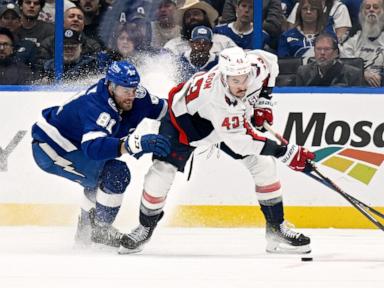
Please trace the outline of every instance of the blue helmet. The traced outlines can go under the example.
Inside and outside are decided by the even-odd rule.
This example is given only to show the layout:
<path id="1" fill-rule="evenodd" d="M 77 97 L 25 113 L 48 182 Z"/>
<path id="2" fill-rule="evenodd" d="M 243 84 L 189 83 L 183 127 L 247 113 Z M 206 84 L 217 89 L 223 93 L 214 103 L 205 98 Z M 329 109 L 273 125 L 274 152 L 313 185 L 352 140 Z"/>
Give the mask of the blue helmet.
<path id="1" fill-rule="evenodd" d="M 117 85 L 129 88 L 135 88 L 139 85 L 140 81 L 140 77 L 137 70 L 136 70 L 135 66 L 127 61 L 115 61 L 110 65 L 108 69 L 105 77 L 106 83 L 109 81 Z"/>

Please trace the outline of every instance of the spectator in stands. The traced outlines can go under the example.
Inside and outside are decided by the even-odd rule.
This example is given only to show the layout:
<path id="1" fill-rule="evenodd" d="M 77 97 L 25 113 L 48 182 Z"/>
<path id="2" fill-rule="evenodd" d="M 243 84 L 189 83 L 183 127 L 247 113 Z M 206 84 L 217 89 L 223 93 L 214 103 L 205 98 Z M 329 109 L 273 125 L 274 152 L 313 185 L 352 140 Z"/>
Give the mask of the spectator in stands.
<path id="1" fill-rule="evenodd" d="M 0 23 L 1 27 L 5 27 L 9 29 L 12 33 L 14 33 L 20 28 L 21 24 L 21 13 L 19 8 L 16 4 L 12 3 L 8 3 L 1 6 L 0 7 Z"/>
<path id="2" fill-rule="evenodd" d="M 13 45 L 14 41 L 14 36 L 10 30 L 6 28 L 0 28 L 0 85 L 21 85 L 28 84 L 32 79 L 32 71 L 28 66 L 23 63 L 16 60 L 14 56 L 14 49 Z"/>
<path id="3" fill-rule="evenodd" d="M 151 38 L 152 35 L 151 30 L 151 20 L 150 16 L 151 6 L 151 0 L 126 0 L 124 1 L 117 1 L 113 3 L 112 8 L 107 11 L 104 15 L 101 22 L 99 32 L 100 30 L 100 36 L 104 43 L 109 43 L 111 36 L 112 38 L 111 31 L 116 31 L 117 27 L 128 23 L 135 24 L 137 28 L 143 36 L 143 40 L 137 48 L 141 50 L 150 50 Z"/>
<path id="4" fill-rule="evenodd" d="M 38 19 L 48 23 L 54 23 L 55 21 L 55 0 L 46 0 L 46 2 L 42 10 L 40 11 Z M 77 6 L 69 0 L 64 0 L 64 10 L 62 11 L 66 11 L 68 8 L 75 7 Z"/>
<path id="5" fill-rule="evenodd" d="M 185 4 L 178 11 L 179 18 L 182 22 L 181 36 L 176 38 L 172 39 L 165 44 L 164 48 L 168 49 L 177 55 L 180 55 L 189 49 L 189 41 L 191 37 L 191 32 L 195 26 L 205 26 L 210 28 L 214 27 L 215 20 L 217 19 L 218 15 L 217 11 L 210 5 L 206 2 L 197 0 L 186 0 Z M 226 48 L 237 46 L 231 39 L 223 35 L 218 34 L 214 33 L 212 39 L 213 43 L 212 52 L 217 54 Z"/>
<path id="6" fill-rule="evenodd" d="M 270 44 L 271 48 L 275 49 L 280 36 L 284 18 L 281 4 L 281 0 L 263 0 L 263 31 L 265 39 L 269 39 L 268 43 Z M 221 21 L 221 23 L 228 23 L 236 21 L 236 12 L 237 0 L 225 0 Z"/>
<path id="7" fill-rule="evenodd" d="M 338 58 L 339 54 L 338 44 L 335 35 L 325 33 L 319 35 L 315 40 L 315 61 L 309 64 L 299 67 L 297 72 L 296 85 L 300 86 L 362 86 L 362 71 L 356 67 L 342 63 Z"/>
<path id="8" fill-rule="evenodd" d="M 179 37 L 181 28 L 176 22 L 176 18 L 177 0 L 161 0 L 155 12 L 155 19 L 157 20 L 151 22 L 152 33 L 151 42 L 151 46 L 154 47 L 159 48 L 164 46 L 166 42 L 167 42 L 173 38 Z"/>
<path id="9" fill-rule="evenodd" d="M 17 5 L 13 3 L 9 3 L 0 7 L 0 26 L 8 29 L 12 32 L 14 37 L 13 46 L 14 56 L 17 60 L 22 62 L 32 68 L 35 69 L 37 50 L 37 48 L 34 42 L 27 40 L 20 40 L 15 33 L 20 28 L 21 24 L 21 13 Z"/>
<path id="10" fill-rule="evenodd" d="M 178 62 L 179 67 L 178 80 L 180 82 L 186 81 L 194 74 L 201 71 L 208 71 L 213 67 L 218 64 L 218 55 L 211 52 L 211 49 L 213 44 L 212 40 L 213 34 L 212 30 L 208 27 L 204 26 L 198 26 L 193 29 L 191 34 L 191 38 L 189 42 L 191 49 L 183 53 Z"/>
<path id="11" fill-rule="evenodd" d="M 278 47 L 277 54 L 279 58 L 296 57 L 300 57 L 304 58 L 304 64 L 306 60 L 314 55 L 313 46 L 316 36 L 324 30 L 326 22 L 326 20 L 321 2 L 317 0 L 300 0 L 297 11 L 301 12 L 296 15 L 296 23 L 294 28 L 288 30 L 281 35 Z M 327 33 L 334 33 L 331 27 L 327 27 Z"/>
<path id="12" fill-rule="evenodd" d="M 63 56 L 64 60 L 63 75 L 63 80 L 73 81 L 82 79 L 98 73 L 97 64 L 96 58 L 91 56 L 81 54 L 82 50 L 82 34 L 74 30 L 70 29 L 66 29 L 64 32 L 64 51 Z M 49 81 L 54 79 L 54 59 L 50 59 L 44 63 L 44 71 L 43 75 L 45 79 Z"/>
<path id="13" fill-rule="evenodd" d="M 134 23 L 127 23 L 124 25 L 117 27 L 117 31 L 115 32 L 107 45 L 107 49 L 99 53 L 97 57 L 98 59 L 98 65 L 100 72 L 105 72 L 106 70 L 113 61 L 118 61 L 126 59 L 133 63 L 135 62 L 135 56 L 137 56 L 139 43 L 143 40 L 143 36 Z"/>
<path id="14" fill-rule="evenodd" d="M 344 43 L 341 50 L 342 57 L 361 57 L 364 61 L 364 76 L 365 80 L 369 86 L 378 87 L 383 86 L 384 48 L 384 0 L 364 0 L 360 8 L 359 18 L 362 29 Z"/>
<path id="15" fill-rule="evenodd" d="M 349 31 L 352 25 L 347 7 L 342 3 L 338 0 L 321 0 L 322 5 L 323 7 L 323 11 L 327 18 L 327 26 L 331 26 L 334 30 L 337 36 L 339 43 L 343 43 L 347 39 Z M 294 27 L 295 23 L 296 16 L 298 9 L 298 4 L 297 2 L 287 20 L 290 25 L 288 28 Z"/>
<path id="16" fill-rule="evenodd" d="M 41 42 L 46 38 L 50 36 L 54 35 L 54 28 L 53 24 L 44 22 L 38 19 L 39 13 L 43 8 L 45 4 L 45 0 L 18 0 L 18 3 L 21 9 L 22 14 L 21 21 L 21 26 L 17 32 L 20 40 L 24 40 L 24 39 L 32 41 L 39 47 Z"/>
<path id="17" fill-rule="evenodd" d="M 102 42 L 99 36 L 99 26 L 101 19 L 102 15 L 101 14 L 101 0 L 79 0 L 79 2 L 78 7 L 83 11 L 84 15 L 84 21 L 85 27 L 84 25 L 83 33 L 89 38 L 93 39 L 101 44 Z"/>
<path id="18" fill-rule="evenodd" d="M 81 9 L 75 7 L 71 7 L 65 11 L 64 16 L 64 29 L 71 29 L 80 33 L 82 33 L 85 25 L 84 20 L 84 14 Z M 41 44 L 39 48 L 38 58 L 41 65 L 46 61 L 50 59 L 54 58 L 55 41 L 55 37 L 52 36 L 45 39 Z M 82 35 L 82 55 L 91 55 L 95 56 L 101 49 L 101 44 L 94 39 L 90 38 L 85 35 Z"/>
<path id="19" fill-rule="evenodd" d="M 226 24 L 218 25 L 213 29 L 214 33 L 224 35 L 230 38 L 240 47 L 244 49 L 252 49 L 253 47 L 252 41 L 253 27 L 253 0 L 236 0 L 236 21 Z M 263 47 L 264 47 L 268 38 L 268 34 L 264 32 L 263 35 Z"/>

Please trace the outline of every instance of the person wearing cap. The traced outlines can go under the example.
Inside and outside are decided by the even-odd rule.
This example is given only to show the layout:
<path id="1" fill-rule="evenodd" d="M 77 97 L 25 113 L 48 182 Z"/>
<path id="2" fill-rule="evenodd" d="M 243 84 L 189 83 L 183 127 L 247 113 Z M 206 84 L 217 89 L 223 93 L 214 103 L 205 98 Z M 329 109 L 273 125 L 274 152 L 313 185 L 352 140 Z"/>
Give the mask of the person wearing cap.
<path id="1" fill-rule="evenodd" d="M 22 62 L 30 67 L 35 71 L 36 70 L 37 52 L 37 48 L 34 42 L 24 39 L 19 39 L 16 31 L 20 28 L 21 24 L 21 13 L 19 8 L 16 4 L 12 3 L 4 4 L 0 9 L 0 26 L 9 29 L 13 34 L 15 39 L 14 40 L 13 49 L 14 47 L 14 57 L 18 60 Z"/>
<path id="2" fill-rule="evenodd" d="M 54 25 L 50 23 L 47 23 L 38 19 L 39 13 L 43 8 L 45 4 L 45 0 L 18 0 L 18 4 L 20 8 L 22 13 L 21 18 L 21 26 L 17 32 L 19 39 L 23 40 L 24 39 L 32 41 L 39 47 L 41 42 L 46 38 L 50 36 L 54 35 Z"/>
<path id="3" fill-rule="evenodd" d="M 262 9 L 263 13 L 263 21 L 262 26 L 264 40 L 270 40 L 265 42 L 275 50 L 281 33 L 284 19 L 281 2 L 280 0 L 263 0 L 263 5 Z M 225 2 L 221 19 L 220 23 L 230 23 L 236 21 L 236 8 L 238 5 L 239 0 L 225 0 Z"/>
<path id="4" fill-rule="evenodd" d="M 194 27 L 203 25 L 212 29 L 218 16 L 218 12 L 209 4 L 207 2 L 196 0 L 186 0 L 183 6 L 178 9 L 178 17 L 181 22 L 182 28 L 180 37 L 174 38 L 167 42 L 164 46 L 164 48 L 168 49 L 177 55 L 180 55 L 189 49 L 189 41 L 191 37 L 191 33 Z M 212 39 L 213 44 L 212 48 L 212 52 L 216 54 L 220 53 L 223 49 L 237 46 L 231 39 L 226 36 L 214 33 Z"/>
<path id="5" fill-rule="evenodd" d="M 218 34 L 225 35 L 230 38 L 241 48 L 251 50 L 253 47 L 253 0 L 238 0 L 236 7 L 236 21 L 227 24 L 217 25 L 213 31 Z M 264 31 L 263 36 L 263 42 L 265 42 L 266 37 L 266 33 Z M 263 48 L 265 43 L 263 44 Z"/>
<path id="6" fill-rule="evenodd" d="M 29 84 L 33 77 L 31 69 L 23 63 L 17 60 L 15 56 L 14 49 L 14 43 L 15 39 L 13 34 L 8 28 L 1 27 L 0 30 L 0 85 L 20 85 Z"/>
<path id="7" fill-rule="evenodd" d="M 64 32 L 64 46 L 63 57 L 64 61 L 63 74 L 63 80 L 71 81 L 85 78 L 98 73 L 96 57 L 81 54 L 82 50 L 82 34 L 74 30 L 70 29 L 66 29 Z M 54 79 L 54 71 L 55 63 L 54 58 L 49 60 L 44 63 L 43 72 L 44 80 L 50 81 Z"/>
<path id="8" fill-rule="evenodd" d="M 211 53 L 213 32 L 209 27 L 203 26 L 198 26 L 193 29 L 191 34 L 191 38 L 189 42 L 191 49 L 183 53 L 179 60 L 179 66 L 178 71 L 180 82 L 186 81 L 194 74 L 198 72 L 205 71 L 209 70 L 218 64 L 218 55 Z"/>
<path id="9" fill-rule="evenodd" d="M 21 13 L 18 6 L 13 3 L 9 3 L 7 4 L 2 5 L 4 6 L 0 6 L 0 27 L 5 27 L 7 28 L 14 33 L 18 30 L 21 25 Z"/>
<path id="10" fill-rule="evenodd" d="M 151 46 L 154 47 L 160 48 L 164 46 L 166 42 L 167 42 L 173 38 L 179 37 L 181 28 L 176 21 L 177 0 L 161 0 L 157 7 L 155 11 L 155 21 L 151 21 L 152 35 L 151 42 Z"/>
<path id="11" fill-rule="evenodd" d="M 64 11 L 64 29 L 71 29 L 80 33 L 83 33 L 84 27 L 84 14 L 82 10 L 76 7 L 71 7 Z M 53 36 L 46 38 L 41 44 L 39 48 L 38 55 L 38 62 L 41 66 L 46 61 L 54 57 L 55 42 L 55 38 L 53 34 Z M 82 37 L 82 49 L 81 54 L 86 55 L 95 56 L 102 48 L 101 44 L 94 39 L 90 38 L 83 34 Z"/>

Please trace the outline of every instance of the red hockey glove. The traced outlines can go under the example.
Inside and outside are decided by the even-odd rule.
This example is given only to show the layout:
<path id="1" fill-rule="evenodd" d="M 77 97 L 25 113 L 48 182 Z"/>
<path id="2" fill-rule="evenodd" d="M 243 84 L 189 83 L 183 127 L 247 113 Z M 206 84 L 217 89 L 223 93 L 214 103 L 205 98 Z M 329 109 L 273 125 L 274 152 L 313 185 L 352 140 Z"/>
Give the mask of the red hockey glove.
<path id="1" fill-rule="evenodd" d="M 255 104 L 254 111 L 254 116 L 253 114 L 254 121 L 253 123 L 256 128 L 261 131 L 264 132 L 266 131 L 263 125 L 265 121 L 270 125 L 273 125 L 273 104 L 270 98 L 260 97 Z"/>
<path id="2" fill-rule="evenodd" d="M 315 159 L 315 154 L 309 151 L 305 148 L 301 146 L 299 146 L 295 144 L 288 144 L 286 153 L 280 158 L 282 162 L 292 169 L 296 171 L 303 171 L 306 167 L 308 160 L 312 160 Z"/>
<path id="3" fill-rule="evenodd" d="M 271 125 L 273 124 L 273 114 L 272 109 L 268 108 L 256 108 L 254 111 L 255 127 L 260 130 L 264 130 L 263 126 L 265 120 L 269 125 Z"/>

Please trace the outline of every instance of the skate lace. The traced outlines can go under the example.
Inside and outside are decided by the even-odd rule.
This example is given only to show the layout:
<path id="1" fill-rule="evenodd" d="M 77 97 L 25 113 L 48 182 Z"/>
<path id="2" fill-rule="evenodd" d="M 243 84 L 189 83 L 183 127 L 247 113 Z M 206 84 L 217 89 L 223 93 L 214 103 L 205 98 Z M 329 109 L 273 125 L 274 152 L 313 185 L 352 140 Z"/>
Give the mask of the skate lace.
<path id="1" fill-rule="evenodd" d="M 280 230 L 283 235 L 290 238 L 299 238 L 300 234 L 301 233 L 295 232 L 295 231 L 291 229 L 292 224 L 283 222 L 284 223 L 280 224 Z"/>
<path id="2" fill-rule="evenodd" d="M 150 227 L 146 227 L 141 225 L 140 224 L 137 228 L 132 231 L 129 235 L 129 237 L 137 242 L 141 241 L 146 239 L 149 233 L 150 229 Z"/>
<path id="3" fill-rule="evenodd" d="M 112 241 L 116 240 L 121 239 L 122 235 L 123 235 L 119 230 L 112 226 L 106 226 L 102 227 L 102 233 L 104 236 L 108 241 Z"/>

